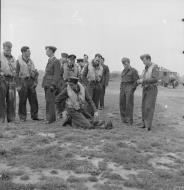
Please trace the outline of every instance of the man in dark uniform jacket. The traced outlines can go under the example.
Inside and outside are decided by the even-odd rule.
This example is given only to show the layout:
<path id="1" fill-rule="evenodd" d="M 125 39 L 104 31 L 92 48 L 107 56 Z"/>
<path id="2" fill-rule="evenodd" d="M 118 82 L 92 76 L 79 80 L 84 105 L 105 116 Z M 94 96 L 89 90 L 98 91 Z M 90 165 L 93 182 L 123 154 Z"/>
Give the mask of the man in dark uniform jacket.
<path id="1" fill-rule="evenodd" d="M 109 68 L 108 66 L 104 64 L 105 59 L 102 57 L 103 74 L 101 83 L 102 85 L 102 90 L 100 96 L 100 108 L 98 109 L 102 109 L 100 110 L 104 109 L 104 100 L 106 87 L 108 86 L 110 74 L 109 73 Z"/>
<path id="2" fill-rule="evenodd" d="M 139 78 L 138 72 L 133 68 L 130 66 L 130 62 L 129 58 L 122 58 L 122 60 L 121 60 L 124 67 L 124 69 L 122 72 L 121 76 L 120 95 L 120 103 L 119 101 L 120 107 L 120 111 L 121 119 L 123 123 L 127 123 L 131 125 L 132 125 L 133 121 L 133 116 L 134 98 L 134 92 L 137 86 L 137 81 Z"/>
<path id="3" fill-rule="evenodd" d="M 49 57 L 47 65 L 45 71 L 45 75 L 43 79 L 42 86 L 43 87 L 45 91 L 46 107 L 46 123 L 50 124 L 56 120 L 55 105 L 55 94 L 58 88 L 58 85 L 60 77 L 60 63 L 58 59 L 56 58 L 54 54 L 56 50 L 56 48 L 52 46 L 46 46 L 46 55 Z"/>

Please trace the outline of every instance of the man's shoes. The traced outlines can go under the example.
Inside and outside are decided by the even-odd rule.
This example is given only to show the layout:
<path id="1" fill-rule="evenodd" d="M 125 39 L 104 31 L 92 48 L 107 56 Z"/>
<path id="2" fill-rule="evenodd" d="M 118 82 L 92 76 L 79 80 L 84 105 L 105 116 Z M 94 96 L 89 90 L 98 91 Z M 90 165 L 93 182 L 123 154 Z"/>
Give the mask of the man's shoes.
<path id="1" fill-rule="evenodd" d="M 38 118 L 32 118 L 32 120 L 37 121 L 42 121 L 44 119 Z"/>
<path id="2" fill-rule="evenodd" d="M 112 121 L 110 119 L 105 125 L 105 129 L 107 130 L 111 130 L 113 127 Z"/>
<path id="3" fill-rule="evenodd" d="M 72 120 L 71 116 L 67 115 L 63 122 L 62 126 L 66 126 L 67 124 L 70 125 L 71 125 L 72 121 Z"/>
<path id="4" fill-rule="evenodd" d="M 46 120 L 45 123 L 46 124 L 50 124 L 54 122 L 55 121 L 50 121 Z"/>
<path id="5" fill-rule="evenodd" d="M 20 120 L 21 122 L 25 122 L 27 120 L 22 118 Z"/>
<path id="6" fill-rule="evenodd" d="M 98 110 L 103 110 L 105 108 L 102 106 L 98 108 L 100 109 Z"/>

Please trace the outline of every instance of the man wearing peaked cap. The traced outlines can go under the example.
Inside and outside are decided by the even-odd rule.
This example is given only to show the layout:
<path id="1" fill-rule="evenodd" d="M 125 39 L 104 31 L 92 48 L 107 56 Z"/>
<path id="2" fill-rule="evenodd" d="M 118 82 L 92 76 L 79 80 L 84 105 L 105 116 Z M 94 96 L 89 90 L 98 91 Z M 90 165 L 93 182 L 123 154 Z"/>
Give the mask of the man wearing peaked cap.
<path id="1" fill-rule="evenodd" d="M 72 54 L 70 55 L 68 55 L 68 59 L 75 60 L 76 59 L 76 55 Z"/>
<path id="2" fill-rule="evenodd" d="M 45 50 L 50 49 L 54 54 L 57 49 L 56 47 L 52 46 L 46 46 L 45 49 L 47 49 Z"/>
<path id="3" fill-rule="evenodd" d="M 145 70 L 143 72 L 143 77 L 137 81 L 138 84 L 142 84 L 143 88 L 142 99 L 142 116 L 143 124 L 142 128 L 147 128 L 148 131 L 150 131 L 152 126 L 152 122 L 154 113 L 157 95 L 158 91 L 157 84 L 159 76 L 159 71 L 158 66 L 151 61 L 151 56 L 148 54 L 143 54 L 145 55 L 141 55 L 140 58 L 145 66 Z"/>
<path id="4" fill-rule="evenodd" d="M 137 86 L 137 81 L 139 77 L 137 70 L 131 67 L 130 64 L 130 59 L 125 57 L 121 59 L 124 69 L 121 74 L 120 94 L 120 99 L 119 103 L 121 119 L 123 123 L 127 123 L 130 125 L 132 125 L 133 121 L 133 116 L 134 98 L 134 92 Z"/>
<path id="5" fill-rule="evenodd" d="M 42 86 L 43 87 L 45 91 L 46 107 L 46 123 L 50 124 L 56 120 L 55 105 L 55 94 L 59 87 L 58 87 L 61 74 L 60 76 L 61 69 L 60 71 L 60 63 L 58 59 L 56 58 L 54 54 L 56 50 L 56 47 L 52 46 L 46 46 L 45 51 L 46 49 L 46 55 L 49 57 L 47 65 L 45 70 L 45 74 L 43 79 Z"/>
<path id="6" fill-rule="evenodd" d="M 109 124 L 105 126 L 105 122 L 101 122 L 97 121 L 98 113 L 94 104 L 86 88 L 79 82 L 79 78 L 75 77 L 69 77 L 68 80 L 67 84 L 60 94 L 56 97 L 56 107 L 59 112 L 60 110 L 60 105 L 64 104 L 62 103 L 64 100 L 66 107 L 67 117 L 64 122 L 63 125 L 64 126 L 67 124 L 73 125 L 71 126 L 78 128 L 92 129 L 97 128 L 106 129 L 112 129 L 112 124 L 109 128 Z M 96 120 L 92 120 L 95 119 L 85 110 L 85 106 L 84 106 L 86 101 L 92 106 Z"/>

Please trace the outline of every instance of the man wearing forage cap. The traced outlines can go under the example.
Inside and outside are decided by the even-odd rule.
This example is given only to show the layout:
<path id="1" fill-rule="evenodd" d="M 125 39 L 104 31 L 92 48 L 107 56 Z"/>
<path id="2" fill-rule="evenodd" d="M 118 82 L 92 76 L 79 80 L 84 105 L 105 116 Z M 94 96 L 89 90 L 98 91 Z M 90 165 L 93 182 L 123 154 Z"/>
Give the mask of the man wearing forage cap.
<path id="1" fill-rule="evenodd" d="M 138 84 L 142 84 L 143 88 L 142 101 L 142 116 L 143 124 L 142 128 L 147 128 L 149 132 L 151 130 L 153 117 L 155 108 L 156 99 L 158 91 L 157 86 L 158 79 L 159 75 L 159 71 L 158 66 L 151 61 L 151 56 L 148 54 L 143 54 L 145 55 L 141 55 L 140 58 L 145 66 L 145 71 L 144 69 L 142 78 L 137 81 Z"/>
<path id="2" fill-rule="evenodd" d="M 121 119 L 123 123 L 128 123 L 126 124 L 132 125 L 133 121 L 133 116 L 134 98 L 134 93 L 137 86 L 137 81 L 139 78 L 139 76 L 137 70 L 131 67 L 130 64 L 130 59 L 125 57 L 124 56 L 121 61 L 124 67 L 124 69 L 121 74 L 120 94 L 120 103 L 119 101 Z"/>
<path id="3" fill-rule="evenodd" d="M 49 124 L 55 121 L 56 120 L 55 105 L 55 94 L 58 89 L 58 85 L 60 77 L 60 63 L 58 59 L 54 55 L 57 48 L 53 46 L 47 46 L 45 47 L 46 53 L 46 55 L 49 57 L 47 65 L 45 70 L 45 74 L 43 79 L 42 86 L 43 87 L 45 91 L 46 107 L 46 123 Z"/>

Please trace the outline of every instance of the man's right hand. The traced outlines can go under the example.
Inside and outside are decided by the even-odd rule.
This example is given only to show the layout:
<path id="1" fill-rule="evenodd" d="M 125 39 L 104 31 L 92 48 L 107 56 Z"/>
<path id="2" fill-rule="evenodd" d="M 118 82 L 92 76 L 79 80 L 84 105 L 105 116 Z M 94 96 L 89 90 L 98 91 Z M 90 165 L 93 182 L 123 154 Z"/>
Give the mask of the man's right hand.
<path id="1" fill-rule="evenodd" d="M 54 86 L 50 86 L 50 91 L 53 92 L 54 92 L 55 88 Z"/>

